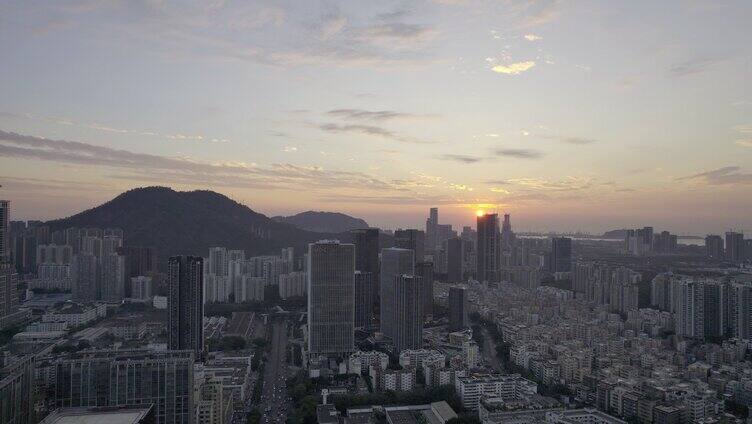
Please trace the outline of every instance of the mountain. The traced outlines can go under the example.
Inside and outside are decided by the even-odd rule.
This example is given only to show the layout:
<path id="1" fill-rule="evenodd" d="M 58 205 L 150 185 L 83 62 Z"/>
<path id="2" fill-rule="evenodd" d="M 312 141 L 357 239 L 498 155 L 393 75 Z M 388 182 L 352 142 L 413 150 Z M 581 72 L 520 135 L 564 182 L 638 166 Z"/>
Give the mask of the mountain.
<path id="1" fill-rule="evenodd" d="M 601 237 L 605 239 L 624 239 L 626 235 L 627 230 L 625 229 L 616 229 L 618 230 L 614 230 L 606 231 Z"/>
<path id="2" fill-rule="evenodd" d="M 340 213 L 330 212 L 308 211 L 291 216 L 284 217 L 280 216 L 273 217 L 272 219 L 278 222 L 283 222 L 304 230 L 323 233 L 341 233 L 356 229 L 369 227 L 366 221 Z"/>
<path id="3" fill-rule="evenodd" d="M 124 232 L 124 244 L 135 246 L 153 246 L 157 248 L 161 267 L 166 266 L 166 258 L 172 255 L 185 254 L 205 256 L 210 246 L 222 246 L 232 249 L 244 249 L 248 255 L 278 254 L 281 248 L 293 246 L 298 256 L 304 252 L 308 243 L 327 238 L 338 238 L 345 242 L 349 241 L 349 235 L 325 234 L 302 230 L 286 223 L 277 222 L 223 195 L 210 191 L 194 191 L 180 192 L 164 187 L 149 187 L 130 190 L 101 205 L 67 218 L 47 222 L 52 231 L 73 227 L 121 228 Z"/>

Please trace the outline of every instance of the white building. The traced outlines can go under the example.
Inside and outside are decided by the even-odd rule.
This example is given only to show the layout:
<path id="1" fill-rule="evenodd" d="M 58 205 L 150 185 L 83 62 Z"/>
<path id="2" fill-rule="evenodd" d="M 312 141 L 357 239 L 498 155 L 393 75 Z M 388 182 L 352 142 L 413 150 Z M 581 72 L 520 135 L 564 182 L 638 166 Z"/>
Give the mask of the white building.
<path id="1" fill-rule="evenodd" d="M 468 409 L 477 410 L 481 397 L 497 397 L 509 399 L 513 399 L 522 396 L 537 393 L 537 384 L 529 380 L 523 378 L 517 374 L 507 375 L 489 374 L 462 376 L 456 378 L 455 387 L 464 407 Z"/>

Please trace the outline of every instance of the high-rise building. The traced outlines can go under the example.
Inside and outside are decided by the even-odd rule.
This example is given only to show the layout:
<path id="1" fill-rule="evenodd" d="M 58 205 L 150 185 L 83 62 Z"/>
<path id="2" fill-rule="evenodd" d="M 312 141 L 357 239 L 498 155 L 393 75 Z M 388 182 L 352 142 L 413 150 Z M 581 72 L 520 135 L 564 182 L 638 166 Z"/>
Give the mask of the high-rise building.
<path id="1" fill-rule="evenodd" d="M 168 299 L 169 321 L 169 348 L 173 350 L 193 350 L 196 361 L 202 361 L 204 356 L 203 311 L 203 258 L 190 256 L 175 256 L 168 259 L 168 280 L 169 290 Z"/>
<path id="2" fill-rule="evenodd" d="M 391 248 L 382 249 L 381 257 L 380 282 L 380 326 L 381 332 L 390 337 L 392 337 L 396 319 L 394 307 L 395 285 L 396 277 L 402 275 L 415 275 L 414 260 L 414 251 L 409 249 Z"/>
<path id="3" fill-rule="evenodd" d="M 209 249 L 208 263 L 205 272 L 212 275 L 219 276 L 226 276 L 228 272 L 228 260 L 227 249 L 223 247 L 213 247 Z"/>
<path id="4" fill-rule="evenodd" d="M 505 251 L 513 251 L 514 246 L 516 237 L 512 229 L 510 214 L 504 214 L 504 216 L 500 234 L 500 239 L 501 249 Z"/>
<path id="5" fill-rule="evenodd" d="M 420 278 L 412 275 L 399 275 L 395 276 L 394 289 L 394 303 L 393 308 L 395 312 L 395 323 L 392 337 L 394 345 L 395 354 L 407 349 L 420 349 L 422 346 L 423 314 L 421 290 L 422 286 Z"/>
<path id="6" fill-rule="evenodd" d="M 468 327 L 468 293 L 467 288 L 460 286 L 451 286 L 449 292 L 449 297 L 448 301 L 449 305 L 449 327 L 450 331 L 456 331 L 464 329 Z"/>
<path id="7" fill-rule="evenodd" d="M 552 240 L 551 261 L 549 270 L 554 273 L 559 272 L 570 272 L 572 265 L 572 239 L 565 237 L 554 237 Z"/>
<path id="8" fill-rule="evenodd" d="M 379 263 L 379 229 L 375 228 L 369 228 L 365 229 L 356 229 L 351 231 L 355 247 L 355 267 L 357 271 L 368 272 L 372 273 L 374 277 L 374 281 L 378 285 Z"/>
<path id="9" fill-rule="evenodd" d="M 414 259 L 415 263 L 424 261 L 425 249 L 425 232 L 415 229 L 406 229 L 404 230 L 400 229 L 395 231 L 394 236 L 395 248 L 409 249 L 414 251 Z"/>
<path id="10" fill-rule="evenodd" d="M 717 339 L 723 336 L 725 332 L 724 314 L 724 310 L 726 303 L 724 293 L 724 285 L 716 281 L 707 281 L 702 284 L 704 292 L 703 297 L 704 304 L 703 308 L 704 316 L 703 322 L 704 328 L 703 333 L 705 338 L 713 338 Z"/>
<path id="11" fill-rule="evenodd" d="M 100 269 L 98 259 L 94 254 L 82 252 L 74 256 L 71 266 L 70 272 L 71 278 L 71 286 L 72 296 L 74 300 L 83 301 L 92 301 L 100 298 Z"/>
<path id="12" fill-rule="evenodd" d="M 744 249 L 745 245 L 743 233 L 730 231 L 725 233 L 725 259 L 730 262 L 737 263 L 742 262 L 745 257 Z"/>
<path id="13" fill-rule="evenodd" d="M 416 264 L 415 271 L 415 275 L 421 278 L 421 283 L 423 286 L 421 292 L 423 308 L 424 318 L 429 315 L 433 315 L 433 296 L 434 268 L 432 262 L 420 262 Z"/>
<path id="14" fill-rule="evenodd" d="M 722 237 L 718 235 L 707 235 L 705 239 L 706 255 L 707 258 L 717 260 L 723 260 L 725 255 L 724 250 L 724 241 Z"/>
<path id="15" fill-rule="evenodd" d="M 4 329 L 16 323 L 21 313 L 18 309 L 19 304 L 18 287 L 19 280 L 15 268 L 11 262 L 0 262 L 0 330 Z"/>
<path id="16" fill-rule="evenodd" d="M 35 355 L 27 355 L 11 365 L 0 369 L 0 422 L 4 424 L 31 424 L 37 422 L 35 419 L 34 403 L 35 381 Z"/>
<path id="17" fill-rule="evenodd" d="M 704 310 L 705 306 L 705 302 L 704 298 L 705 292 L 702 282 L 689 279 L 681 281 L 677 281 L 674 286 L 674 301 L 676 305 L 675 320 L 676 335 L 701 340 L 705 338 L 705 326 L 704 322 L 705 314 Z"/>
<path id="18" fill-rule="evenodd" d="M 49 381 L 51 386 L 46 389 L 50 400 L 56 408 L 132 406 L 154 405 L 155 424 L 194 424 L 194 358 L 191 351 L 166 351 L 160 352 L 141 350 L 125 350 L 123 351 L 90 351 L 74 354 L 53 356 L 39 361 L 37 367 L 51 377 Z"/>
<path id="19" fill-rule="evenodd" d="M 438 242 L 437 241 L 438 213 L 438 208 L 434 207 L 429 210 L 429 217 L 426 222 L 425 243 L 425 248 L 428 252 L 432 252 L 436 250 Z"/>
<path id="20" fill-rule="evenodd" d="M 125 256 L 120 255 L 116 253 L 107 253 L 102 256 L 101 261 L 101 269 L 102 273 L 101 284 L 101 299 L 108 302 L 120 302 L 125 298 L 126 272 L 125 268 L 126 264 Z"/>
<path id="21" fill-rule="evenodd" d="M 494 281 L 498 280 L 500 255 L 499 244 L 499 227 L 497 214 L 484 214 L 477 217 L 476 267 L 477 267 L 476 277 L 478 281 Z"/>
<path id="22" fill-rule="evenodd" d="M 11 258 L 10 255 L 10 237 L 9 230 L 10 202 L 6 200 L 0 200 L 0 262 L 9 262 Z"/>
<path id="23" fill-rule="evenodd" d="M 308 353 L 313 357 L 346 355 L 354 350 L 355 304 L 355 245 L 345 244 L 335 240 L 324 240 L 309 244 L 308 251 Z"/>
<path id="24" fill-rule="evenodd" d="M 354 326 L 357 328 L 369 328 L 372 324 L 374 300 L 373 299 L 375 291 L 374 286 L 373 274 L 369 272 L 357 271 L 356 269 L 354 279 L 355 289 L 354 287 L 355 299 L 355 322 Z"/>
<path id="25" fill-rule="evenodd" d="M 463 281 L 464 275 L 464 269 L 463 240 L 457 236 L 444 241 L 443 246 L 446 257 L 447 281 L 451 283 L 455 283 Z"/>

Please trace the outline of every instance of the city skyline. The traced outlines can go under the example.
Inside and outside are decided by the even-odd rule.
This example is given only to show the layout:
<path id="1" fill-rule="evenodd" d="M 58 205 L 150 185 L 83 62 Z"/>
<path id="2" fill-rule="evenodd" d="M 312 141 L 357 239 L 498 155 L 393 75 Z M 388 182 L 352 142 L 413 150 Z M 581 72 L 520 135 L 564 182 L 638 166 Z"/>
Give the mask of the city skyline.
<path id="1" fill-rule="evenodd" d="M 12 200 L 16 218 L 45 219 L 62 217 L 97 205 L 132 187 L 166 184 L 179 190 L 213 189 L 268 215 L 288 215 L 310 209 L 348 213 L 384 228 L 421 228 L 427 207 L 440 206 L 445 224 L 468 225 L 478 207 L 514 215 L 516 229 L 596 232 L 646 225 L 700 235 L 734 229 L 751 230 L 747 212 L 752 205 L 752 171 L 747 164 L 751 155 L 752 91 L 747 77 L 752 49 L 747 42 L 752 6 L 741 2 L 633 2 L 608 6 L 594 2 L 522 1 L 489 2 L 469 0 L 410 3 L 206 3 L 180 6 L 159 2 L 124 2 L 14 3 L 1 6 L 0 50 L 8 66 L 0 68 L 0 172 L 1 197 Z"/>

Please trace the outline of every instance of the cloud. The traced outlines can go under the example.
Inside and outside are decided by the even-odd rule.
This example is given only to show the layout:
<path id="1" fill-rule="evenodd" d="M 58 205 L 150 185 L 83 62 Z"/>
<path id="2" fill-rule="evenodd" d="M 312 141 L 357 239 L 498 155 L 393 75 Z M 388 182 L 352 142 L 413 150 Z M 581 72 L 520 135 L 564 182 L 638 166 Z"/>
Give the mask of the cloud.
<path id="1" fill-rule="evenodd" d="M 347 18 L 343 16 L 338 15 L 336 16 L 330 16 L 325 19 L 320 28 L 320 39 L 327 40 L 340 33 L 346 27 L 348 22 Z"/>
<path id="2" fill-rule="evenodd" d="M 496 155 L 501 156 L 518 158 L 527 159 L 533 159 L 540 158 L 544 156 L 544 154 L 538 151 L 529 149 L 497 149 L 495 152 Z"/>
<path id="3" fill-rule="evenodd" d="M 358 124 L 344 124 L 326 123 L 319 125 L 319 128 L 324 131 L 337 134 L 349 133 L 365 135 L 383 138 L 401 142 L 410 143 L 429 144 L 430 142 L 420 140 L 400 135 L 392 131 L 382 127 Z"/>
<path id="4" fill-rule="evenodd" d="M 491 68 L 494 72 L 503 74 L 512 75 L 517 75 L 527 71 L 533 68 L 537 64 L 533 61 L 526 61 L 522 62 L 518 62 L 505 65 L 497 65 Z"/>
<path id="5" fill-rule="evenodd" d="M 438 115 L 425 115 L 401 112 L 389 110 L 371 111 L 360 109 L 335 109 L 327 112 L 328 115 L 339 117 L 348 120 L 360 120 L 383 121 L 398 119 L 429 118 L 433 118 Z"/>
<path id="6" fill-rule="evenodd" d="M 741 168 L 738 166 L 728 166 L 713 170 L 676 178 L 679 181 L 699 181 L 711 185 L 722 185 L 745 184 L 752 183 L 752 173 L 748 173 L 740 172 Z"/>
<path id="7" fill-rule="evenodd" d="M 686 61 L 676 64 L 669 68 L 669 74 L 673 77 L 682 77 L 705 72 L 723 60 L 715 57 L 706 57 L 704 58 L 699 58 Z"/>
<path id="8" fill-rule="evenodd" d="M 284 163 L 261 166 L 239 162 L 224 162 L 214 163 L 134 152 L 75 141 L 49 139 L 19 134 L 0 130 L 0 157 L 23 159 L 106 168 L 118 171 L 112 178 L 146 182 L 225 186 L 230 187 L 279 189 L 284 190 L 352 188 L 369 191 L 394 191 L 402 188 L 392 183 L 361 172 L 330 170 L 315 166 L 302 166 Z"/>
<path id="9" fill-rule="evenodd" d="M 741 140 L 736 140 L 735 143 L 736 144 L 743 147 L 752 147 L 752 139 L 739 139 Z"/>
<path id="10" fill-rule="evenodd" d="M 283 148 L 283 152 L 294 152 L 298 151 L 298 148 L 293 146 L 287 146 Z"/>
<path id="11" fill-rule="evenodd" d="M 543 37 L 533 34 L 527 34 L 523 37 L 527 40 L 532 42 L 537 41 L 542 39 Z"/>
<path id="12" fill-rule="evenodd" d="M 589 138 L 575 137 L 565 137 L 560 139 L 562 140 L 560 141 L 570 144 L 580 145 L 591 144 L 597 142 L 597 140 Z"/>
<path id="13" fill-rule="evenodd" d="M 394 47 L 396 42 L 402 43 L 402 45 L 408 44 L 421 44 L 431 40 L 437 35 L 436 31 L 430 28 L 415 24 L 411 24 L 400 22 L 391 22 L 364 27 L 356 37 L 361 40 L 369 43 L 380 44 L 390 43 Z"/>
<path id="14" fill-rule="evenodd" d="M 467 155 L 455 154 L 444 154 L 436 157 L 442 160 L 451 161 L 468 164 L 477 163 L 482 161 L 482 158 Z"/>

